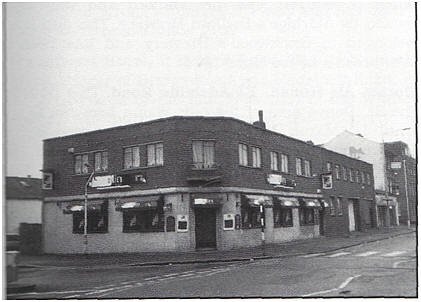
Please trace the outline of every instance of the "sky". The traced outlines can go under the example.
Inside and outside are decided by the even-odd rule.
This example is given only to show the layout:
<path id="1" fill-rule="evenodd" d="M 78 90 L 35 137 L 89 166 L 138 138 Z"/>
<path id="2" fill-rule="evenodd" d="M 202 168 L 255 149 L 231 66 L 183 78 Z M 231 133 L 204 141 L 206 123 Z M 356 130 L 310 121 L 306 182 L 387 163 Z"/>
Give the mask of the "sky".
<path id="1" fill-rule="evenodd" d="M 264 110 L 264 120 L 268 129 L 303 140 L 311 140 L 317 144 L 326 142 L 344 130 L 362 134 L 366 138 L 377 141 L 403 140 L 409 144 L 413 156 L 415 152 L 415 58 L 414 4 L 409 2 L 393 3 L 324 3 L 192 3 L 7 3 L 6 14 L 5 66 L 6 86 L 6 175 L 41 177 L 43 139 L 178 115 L 228 116 L 251 122 L 258 120 L 258 110 Z M 398 130 L 411 127 L 409 131 Z"/>

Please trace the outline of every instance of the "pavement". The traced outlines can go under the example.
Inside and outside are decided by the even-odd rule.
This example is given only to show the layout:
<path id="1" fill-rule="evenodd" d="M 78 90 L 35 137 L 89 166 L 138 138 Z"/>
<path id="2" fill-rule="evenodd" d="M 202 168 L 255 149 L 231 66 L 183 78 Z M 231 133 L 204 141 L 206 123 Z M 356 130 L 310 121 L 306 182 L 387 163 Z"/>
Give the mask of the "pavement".
<path id="1" fill-rule="evenodd" d="M 393 237 L 415 232 L 415 228 L 409 229 L 405 226 L 398 226 L 387 229 L 371 229 L 365 232 L 354 232 L 350 235 L 346 237 L 325 237 L 323 236 L 311 239 L 299 240 L 276 244 L 267 244 L 263 250 L 262 246 L 230 250 L 226 251 L 208 250 L 200 250 L 188 252 L 133 253 L 105 254 L 71 255 L 57 255 L 47 254 L 34 256 L 24 255 L 19 255 L 18 268 L 37 268 L 60 267 L 67 268 L 90 267 L 102 267 L 141 266 L 202 263 L 231 262 L 278 258 L 296 256 L 317 253 L 324 253 L 377 241 L 388 239 Z"/>

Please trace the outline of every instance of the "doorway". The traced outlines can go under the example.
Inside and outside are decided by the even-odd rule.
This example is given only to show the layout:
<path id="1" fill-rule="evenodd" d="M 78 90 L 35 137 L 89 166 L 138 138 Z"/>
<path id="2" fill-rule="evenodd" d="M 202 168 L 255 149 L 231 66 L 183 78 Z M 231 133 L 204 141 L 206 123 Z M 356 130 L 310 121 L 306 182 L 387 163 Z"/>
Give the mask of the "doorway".
<path id="1" fill-rule="evenodd" d="M 324 229 L 324 216 L 325 208 L 323 207 L 319 209 L 319 232 L 322 237 L 325 234 Z"/>
<path id="2" fill-rule="evenodd" d="M 196 248 L 216 248 L 216 208 L 205 208 L 195 207 L 195 228 Z"/>
<path id="3" fill-rule="evenodd" d="M 349 230 L 350 232 L 355 231 L 355 224 L 354 209 L 354 205 L 352 200 L 349 200 L 348 204 L 349 222 Z"/>

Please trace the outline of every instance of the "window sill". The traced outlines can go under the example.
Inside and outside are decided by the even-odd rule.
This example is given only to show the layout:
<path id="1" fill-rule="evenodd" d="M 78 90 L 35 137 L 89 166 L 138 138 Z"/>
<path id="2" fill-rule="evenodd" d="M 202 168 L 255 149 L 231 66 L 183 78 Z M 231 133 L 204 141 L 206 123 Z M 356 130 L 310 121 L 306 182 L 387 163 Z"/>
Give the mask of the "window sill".
<path id="1" fill-rule="evenodd" d="M 260 226 L 255 226 L 253 227 L 243 227 L 240 229 L 247 230 L 259 229 L 262 227 Z"/>
<path id="2" fill-rule="evenodd" d="M 295 176 L 309 179 L 314 178 L 312 176 L 298 175 Z"/>
<path id="3" fill-rule="evenodd" d="M 107 231 L 99 231 L 97 232 L 87 232 L 88 235 L 93 234 L 106 234 L 109 232 Z M 79 235 L 84 235 L 84 233 L 82 232 L 72 232 L 72 234 Z"/>
<path id="4" fill-rule="evenodd" d="M 263 167 L 259 167 L 247 166 L 239 164 L 240 167 L 248 168 L 255 169 L 263 169 Z"/>
<path id="5" fill-rule="evenodd" d="M 198 171 L 203 170 L 216 170 L 219 169 L 215 167 L 209 168 L 199 168 L 193 167 L 192 170 L 200 170 Z"/>
<path id="6" fill-rule="evenodd" d="M 163 229 L 161 230 L 124 230 L 121 232 L 126 233 L 155 233 L 166 232 Z"/>
<path id="7" fill-rule="evenodd" d="M 279 226 L 274 226 L 275 230 L 277 228 L 289 228 L 294 226 L 292 225 L 281 225 Z"/>

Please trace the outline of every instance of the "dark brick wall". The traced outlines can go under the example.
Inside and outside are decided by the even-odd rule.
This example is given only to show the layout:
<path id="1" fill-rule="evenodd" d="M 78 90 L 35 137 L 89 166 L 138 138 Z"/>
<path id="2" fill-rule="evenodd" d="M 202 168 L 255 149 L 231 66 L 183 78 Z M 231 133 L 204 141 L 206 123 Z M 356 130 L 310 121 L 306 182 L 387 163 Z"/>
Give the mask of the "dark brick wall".
<path id="1" fill-rule="evenodd" d="M 326 149 L 321 149 L 322 169 L 323 174 L 327 172 L 327 162 L 332 163 L 333 184 L 333 188 L 328 190 L 323 189 L 322 191 L 326 201 L 329 201 L 331 195 L 335 198 L 342 197 L 342 209 L 343 215 L 339 216 L 337 212 L 332 216 L 327 209 L 325 216 L 325 235 L 339 235 L 349 232 L 349 222 L 348 205 L 351 199 L 355 199 L 359 200 L 359 207 L 357 211 L 359 217 L 355 217 L 356 229 L 362 231 L 370 226 L 370 207 L 374 207 L 375 194 L 373 180 L 373 169 L 371 164 L 358 160 L 349 157 Z M 347 180 L 343 180 L 342 166 L 348 167 L 370 175 L 370 184 L 360 182 L 358 184 L 354 176 L 354 182 L 349 181 L 349 175 L 347 175 Z M 335 168 L 336 164 L 340 166 L 340 179 L 336 180 Z M 357 224 L 359 221 L 359 227 Z"/>
<path id="2" fill-rule="evenodd" d="M 371 165 L 268 130 L 264 130 L 236 119 L 219 117 L 174 117 L 149 122 L 101 130 L 58 138 L 44 140 L 44 169 L 54 169 L 54 190 L 44 192 L 44 196 L 58 196 L 82 194 L 88 175 L 74 175 L 74 154 L 68 153 L 68 148 L 74 148 L 75 153 L 108 149 L 109 171 L 102 174 L 115 174 L 123 171 L 123 147 L 133 145 L 161 141 L 164 145 L 164 166 L 135 169 L 147 177 L 147 183 L 133 186 L 131 190 L 160 188 L 178 186 L 193 186 L 186 179 L 196 173 L 208 173 L 212 176 L 222 175 L 222 182 L 213 185 L 224 186 L 234 186 L 261 189 L 275 189 L 266 180 L 268 173 L 282 174 L 296 181 L 297 185 L 293 192 L 317 193 L 321 186 L 320 173 L 324 171 L 326 161 L 337 162 L 359 170 L 369 172 L 373 181 Z M 192 171 L 192 139 L 215 139 L 215 160 L 218 167 L 215 171 Z M 360 184 L 334 180 L 334 189 L 322 193 L 355 197 L 373 198 L 372 185 L 362 189 Z M 249 165 L 251 165 L 251 153 L 250 146 L 257 146 L 261 148 L 262 168 L 256 168 L 239 166 L 238 147 L 239 142 L 249 145 Z M 272 172 L 270 168 L 270 151 L 287 154 L 289 158 L 289 173 Z M 311 161 L 311 177 L 296 176 L 295 161 L 296 156 Z M 146 146 L 142 145 L 143 151 L 140 166 L 146 166 Z M 90 153 L 90 162 L 93 166 L 93 153 Z"/>

